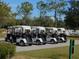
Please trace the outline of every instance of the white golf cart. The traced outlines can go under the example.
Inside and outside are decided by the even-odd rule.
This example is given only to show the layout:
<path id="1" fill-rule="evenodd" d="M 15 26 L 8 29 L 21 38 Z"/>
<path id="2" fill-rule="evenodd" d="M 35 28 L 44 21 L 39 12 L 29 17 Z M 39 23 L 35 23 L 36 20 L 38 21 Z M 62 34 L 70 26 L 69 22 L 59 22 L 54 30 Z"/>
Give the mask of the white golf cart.
<path id="1" fill-rule="evenodd" d="M 32 29 L 31 34 L 32 36 L 32 40 L 33 44 L 37 44 L 38 45 L 42 44 L 46 44 L 46 38 L 45 31 L 45 27 L 37 26 L 39 27 L 33 26 Z"/>
<path id="2" fill-rule="evenodd" d="M 58 42 L 63 43 L 61 42 L 66 42 L 67 40 L 66 36 L 66 32 L 65 28 L 58 28 L 57 32 L 58 38 Z"/>
<path id="3" fill-rule="evenodd" d="M 57 36 L 56 31 L 57 33 L 57 28 L 53 27 L 46 27 L 47 33 L 47 38 L 46 36 L 47 43 L 54 43 L 52 44 L 57 43 Z"/>
<path id="4" fill-rule="evenodd" d="M 5 39 L 5 41 L 8 41 L 9 42 L 18 44 L 22 46 L 27 45 L 31 45 L 32 41 L 29 37 L 30 35 L 28 34 L 29 36 L 27 37 L 25 33 L 28 33 L 26 31 L 30 31 L 29 32 L 31 31 L 31 27 L 29 26 L 12 26 L 8 27 L 7 31 L 7 35 Z"/>

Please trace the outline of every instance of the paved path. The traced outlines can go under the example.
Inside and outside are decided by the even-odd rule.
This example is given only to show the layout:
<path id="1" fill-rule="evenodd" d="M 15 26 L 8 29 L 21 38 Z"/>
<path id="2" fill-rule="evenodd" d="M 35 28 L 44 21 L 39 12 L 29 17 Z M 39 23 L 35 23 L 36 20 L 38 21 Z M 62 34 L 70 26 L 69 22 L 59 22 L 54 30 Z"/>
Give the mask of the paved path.
<path id="1" fill-rule="evenodd" d="M 49 48 L 55 48 L 60 47 L 69 46 L 69 40 L 65 43 L 52 44 L 41 45 L 37 45 L 27 46 L 21 47 L 23 46 L 16 46 L 16 52 L 27 51 L 36 50 Z M 76 40 L 75 43 L 77 46 L 79 44 L 79 40 Z M 4 40 L 4 38 L 0 38 L 0 40 Z"/>
<path id="2" fill-rule="evenodd" d="M 50 44 L 42 45 L 38 45 L 26 46 L 23 47 L 19 46 L 16 47 L 16 52 L 27 51 L 36 50 L 49 48 L 55 48 L 60 47 L 69 46 L 69 41 L 65 42 L 67 43 L 62 43 L 54 44 Z M 76 40 L 76 45 L 78 45 L 79 44 L 79 40 Z"/>

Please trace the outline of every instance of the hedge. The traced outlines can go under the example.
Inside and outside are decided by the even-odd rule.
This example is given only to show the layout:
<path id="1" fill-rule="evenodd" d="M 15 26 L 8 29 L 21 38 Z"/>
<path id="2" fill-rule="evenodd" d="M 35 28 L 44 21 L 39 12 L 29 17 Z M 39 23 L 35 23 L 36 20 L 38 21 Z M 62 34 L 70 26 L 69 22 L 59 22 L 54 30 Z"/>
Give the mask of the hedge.
<path id="1" fill-rule="evenodd" d="M 4 43 L 0 42 L 0 59 L 11 59 L 12 56 L 14 56 L 16 49 L 15 45 L 14 45 L 10 43 Z"/>

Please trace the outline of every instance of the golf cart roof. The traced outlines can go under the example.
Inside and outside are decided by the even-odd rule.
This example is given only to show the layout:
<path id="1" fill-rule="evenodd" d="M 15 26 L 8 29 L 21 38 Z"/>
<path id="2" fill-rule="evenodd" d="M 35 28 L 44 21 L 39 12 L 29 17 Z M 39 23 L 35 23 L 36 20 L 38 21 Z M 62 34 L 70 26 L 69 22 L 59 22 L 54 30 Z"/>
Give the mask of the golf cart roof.
<path id="1" fill-rule="evenodd" d="M 35 29 L 44 30 L 45 32 L 45 27 L 39 26 L 32 26 L 32 30 L 37 30 Z"/>
<path id="2" fill-rule="evenodd" d="M 25 29 L 31 30 L 31 26 L 22 26 L 24 30 Z"/>
<path id="3" fill-rule="evenodd" d="M 65 31 L 65 28 L 57 28 L 63 31 Z"/>
<path id="4" fill-rule="evenodd" d="M 19 26 L 11 26 L 7 28 L 21 28 L 29 30 L 31 30 L 31 26 L 23 26 L 19 25 L 21 26 L 17 25 Z"/>
<path id="5" fill-rule="evenodd" d="M 46 29 L 53 30 L 57 30 L 57 28 L 55 27 L 46 27 Z"/>
<path id="6" fill-rule="evenodd" d="M 37 29 L 41 30 L 45 30 L 45 27 L 39 27 L 41 26 L 37 27 Z"/>

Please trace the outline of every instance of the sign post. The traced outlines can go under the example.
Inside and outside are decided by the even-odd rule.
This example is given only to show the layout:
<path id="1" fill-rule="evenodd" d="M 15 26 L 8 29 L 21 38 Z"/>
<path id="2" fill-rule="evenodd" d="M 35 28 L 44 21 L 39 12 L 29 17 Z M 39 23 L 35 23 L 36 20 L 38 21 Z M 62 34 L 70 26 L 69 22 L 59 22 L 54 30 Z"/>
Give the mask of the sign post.
<path id="1" fill-rule="evenodd" d="M 69 52 L 69 59 L 72 59 L 72 55 L 74 54 L 74 40 L 71 39 L 70 41 Z"/>

